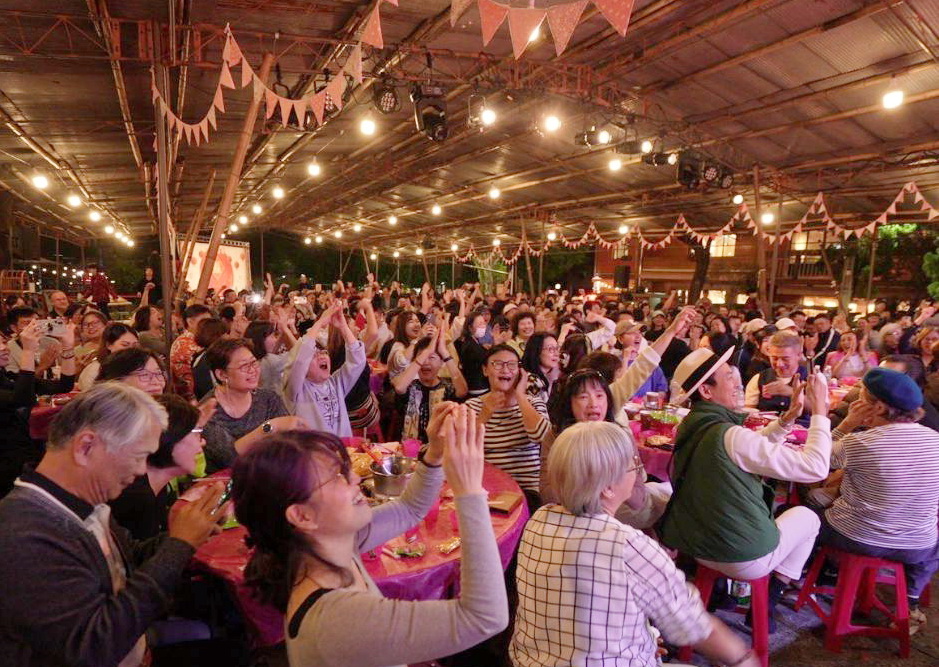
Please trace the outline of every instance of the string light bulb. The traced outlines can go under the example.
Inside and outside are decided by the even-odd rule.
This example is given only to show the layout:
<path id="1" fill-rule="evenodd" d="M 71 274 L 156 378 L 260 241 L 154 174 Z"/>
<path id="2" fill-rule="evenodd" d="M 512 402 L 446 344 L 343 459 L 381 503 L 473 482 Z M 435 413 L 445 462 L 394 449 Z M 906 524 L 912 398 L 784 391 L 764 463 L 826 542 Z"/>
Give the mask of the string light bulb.
<path id="1" fill-rule="evenodd" d="M 421 256 L 425 253 L 424 252 L 423 248 L 418 247 L 415 252 L 416 255 Z"/>
<path id="2" fill-rule="evenodd" d="M 744 199 L 743 195 L 738 193 L 734 195 L 732 199 L 732 203 L 739 206 L 739 205 L 743 204 L 744 200 Z"/>
<path id="3" fill-rule="evenodd" d="M 317 177 L 321 175 L 322 169 L 318 163 L 315 159 L 307 165 L 307 170 L 308 174 L 312 177 Z"/>
<path id="4" fill-rule="evenodd" d="M 343 237 L 343 233 L 341 230 L 336 230 L 333 232 L 333 236 L 338 239 Z"/>
<path id="5" fill-rule="evenodd" d="M 77 195 L 71 192 L 67 197 L 67 203 L 71 208 L 75 208 L 79 207 L 82 203 L 81 198 Z"/>
<path id="6" fill-rule="evenodd" d="M 373 261 L 377 260 L 378 255 L 374 252 L 373 251 L 370 255 L 370 259 Z"/>
<path id="7" fill-rule="evenodd" d="M 673 152 L 669 154 L 667 160 L 669 165 L 676 165 L 678 161 L 678 154 Z"/>
<path id="8" fill-rule="evenodd" d="M 489 198 L 494 200 L 499 198 L 501 196 L 501 192 L 498 187 L 492 186 L 488 192 Z"/>
<path id="9" fill-rule="evenodd" d="M 437 216 L 441 215 L 442 211 L 442 207 L 438 204 L 434 204 L 431 210 L 431 213 L 436 216 Z"/>
<path id="10" fill-rule="evenodd" d="M 501 246 L 501 240 L 497 238 L 495 238 L 494 240 L 493 238 L 492 244 L 494 247 L 498 247 Z"/>
<path id="11" fill-rule="evenodd" d="M 628 225 L 624 224 L 623 224 L 619 226 L 618 231 L 620 235 L 625 235 L 629 233 L 630 229 Z"/>
<path id="12" fill-rule="evenodd" d="M 318 244 L 322 244 L 324 239 L 323 238 L 321 235 L 317 235 L 315 238 L 315 242 Z"/>
<path id="13" fill-rule="evenodd" d="M 652 141 L 648 139 L 643 140 L 640 146 L 640 149 L 643 154 L 648 154 L 652 152 L 654 145 Z"/>
<path id="14" fill-rule="evenodd" d="M 242 225 L 244 225 L 248 224 L 248 217 L 245 215 L 240 215 L 238 219 L 238 223 Z"/>
<path id="15" fill-rule="evenodd" d="M 89 214 L 89 219 L 93 222 L 99 222 L 102 218 L 101 214 L 97 211 L 96 210 L 92 210 Z"/>
<path id="16" fill-rule="evenodd" d="M 494 124 L 497 118 L 495 111 L 487 107 L 480 112 L 480 120 L 484 126 L 490 126 Z"/>
<path id="17" fill-rule="evenodd" d="M 398 220 L 397 216 L 391 214 L 388 218 L 388 223 L 392 226 L 396 225 L 398 221 Z"/>
<path id="18" fill-rule="evenodd" d="M 262 207 L 258 204 L 254 204 L 252 207 L 252 213 L 256 215 L 260 215 L 263 211 Z"/>
<path id="19" fill-rule="evenodd" d="M 111 225 L 107 225 L 104 229 L 105 233 L 109 235 L 113 235 L 115 231 L 114 227 Z"/>
<path id="20" fill-rule="evenodd" d="M 610 143 L 612 139 L 612 135 L 609 131 L 605 129 L 601 129 L 597 135 L 597 139 L 600 144 L 605 145 Z"/>
<path id="21" fill-rule="evenodd" d="M 552 242 L 556 240 L 557 238 L 557 233 L 553 231 L 547 234 L 547 239 Z"/>
<path id="22" fill-rule="evenodd" d="M 274 198 L 279 200 L 285 198 L 285 192 L 282 186 L 278 185 L 273 187 L 272 191 L 272 195 Z"/>
<path id="23" fill-rule="evenodd" d="M 609 171 L 619 171 L 622 167 L 622 160 L 618 158 L 611 158 L 608 164 Z"/>
<path id="24" fill-rule="evenodd" d="M 905 97 L 903 90 L 892 85 L 890 90 L 883 95 L 882 104 L 884 108 L 890 110 L 895 109 L 903 105 Z"/>
<path id="25" fill-rule="evenodd" d="M 761 216 L 761 223 L 765 225 L 769 225 L 773 224 L 775 220 L 775 215 L 771 212 L 764 212 Z"/>
<path id="26" fill-rule="evenodd" d="M 354 223 L 353 230 L 355 232 L 361 232 L 362 228 L 362 225 L 358 223 L 356 223 L 355 225 Z"/>
<path id="27" fill-rule="evenodd" d="M 115 232 L 115 237 L 119 240 L 123 240 L 125 237 L 124 233 L 120 231 Z"/>
<path id="28" fill-rule="evenodd" d="M 134 247 L 135 243 L 132 239 L 128 238 L 126 241 L 126 245 L 129 247 Z"/>
<path id="29" fill-rule="evenodd" d="M 38 189 L 42 190 L 46 189 L 49 185 L 49 179 L 45 175 L 40 173 L 33 176 L 32 180 L 32 184 Z"/>
<path id="30" fill-rule="evenodd" d="M 238 232 L 239 228 L 237 224 L 234 223 L 229 226 L 229 232 L 234 234 Z"/>
<path id="31" fill-rule="evenodd" d="M 312 239 L 308 236 L 304 238 L 304 242 L 306 245 L 310 245 L 312 243 Z"/>
<path id="32" fill-rule="evenodd" d="M 561 120 L 555 115 L 548 115 L 544 121 L 544 129 L 549 132 L 555 132 L 560 129 L 561 125 Z"/>
<path id="33" fill-rule="evenodd" d="M 359 129 L 362 134 L 367 136 L 371 136 L 375 135 L 377 129 L 377 125 L 374 119 L 367 116 L 360 121 Z"/>
<path id="34" fill-rule="evenodd" d="M 458 249 L 458 244 L 456 243 L 452 243 L 450 247 L 451 251 L 456 252 Z"/>
<path id="35" fill-rule="evenodd" d="M 400 256 L 400 252 L 397 250 L 396 249 L 393 253 L 393 257 L 395 258 L 399 258 Z"/>

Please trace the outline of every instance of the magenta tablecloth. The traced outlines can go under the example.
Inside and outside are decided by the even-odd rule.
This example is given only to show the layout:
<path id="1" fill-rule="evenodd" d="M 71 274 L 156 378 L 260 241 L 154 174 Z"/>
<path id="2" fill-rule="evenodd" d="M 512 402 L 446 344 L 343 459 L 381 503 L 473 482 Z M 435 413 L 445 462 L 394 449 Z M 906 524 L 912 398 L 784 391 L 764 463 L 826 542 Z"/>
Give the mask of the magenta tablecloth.
<path id="1" fill-rule="evenodd" d="M 642 444 L 647 436 L 659 433 L 654 431 L 646 432 L 642 431 L 640 421 L 630 421 L 630 426 L 637 444 L 638 452 L 647 473 L 663 481 L 669 481 L 669 467 L 672 456 L 672 452 L 652 447 L 647 447 Z"/>
<path id="2" fill-rule="evenodd" d="M 456 535 L 451 517 L 455 511 L 452 502 L 443 501 L 436 523 L 430 527 L 425 520 L 420 526 L 418 539 L 428 547 L 425 556 L 418 559 L 395 559 L 383 554 L 375 559 L 365 559 L 366 568 L 385 597 L 412 600 L 444 599 L 452 596 L 459 582 L 460 548 L 446 556 L 440 553 L 436 545 Z M 230 586 L 248 625 L 252 629 L 256 646 L 270 646 L 283 640 L 284 617 L 276 610 L 255 600 L 243 581 L 243 573 L 250 551 L 244 544 L 245 528 L 238 527 L 225 531 L 202 546 L 193 557 L 195 565 L 225 580 Z M 506 568 L 513 555 L 528 517 L 528 511 L 524 499 L 510 515 L 492 513 L 492 521 L 503 564 Z M 484 472 L 484 485 L 491 496 L 507 490 L 521 494 L 520 488 L 508 474 L 487 463 Z M 213 476 L 222 480 L 228 476 L 226 471 Z"/>

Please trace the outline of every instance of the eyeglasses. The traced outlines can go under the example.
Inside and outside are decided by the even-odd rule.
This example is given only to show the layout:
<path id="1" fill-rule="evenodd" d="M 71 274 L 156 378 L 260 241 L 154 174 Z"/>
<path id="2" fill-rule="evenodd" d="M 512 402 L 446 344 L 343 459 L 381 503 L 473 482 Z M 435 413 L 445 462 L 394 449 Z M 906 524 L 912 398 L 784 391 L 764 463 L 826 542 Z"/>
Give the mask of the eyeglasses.
<path id="1" fill-rule="evenodd" d="M 558 352 L 560 351 L 560 347 L 555 345 L 556 346 L 543 346 L 542 348 L 542 352 L 553 353 Z"/>
<path id="2" fill-rule="evenodd" d="M 105 325 L 100 322 L 100 321 L 96 319 L 94 320 L 82 323 L 82 329 L 90 329 L 98 327 L 104 327 Z"/>
<path id="3" fill-rule="evenodd" d="M 311 489 L 311 495 L 320 489 L 337 480 L 341 479 L 348 484 L 351 484 L 350 476 L 351 470 L 348 465 L 344 460 L 340 462 L 340 466 L 338 470 L 327 478 L 322 482 Z"/>
<path id="4" fill-rule="evenodd" d="M 508 370 L 513 371 L 518 370 L 519 366 L 519 361 L 510 361 L 490 360 L 489 365 L 496 370 Z"/>
<path id="5" fill-rule="evenodd" d="M 260 362 L 256 359 L 245 363 L 244 363 L 234 368 L 228 370 L 236 370 L 245 373 L 253 372 L 258 370 L 260 366 Z"/>
<path id="6" fill-rule="evenodd" d="M 638 472 L 644 469 L 644 465 L 640 457 L 637 455 L 633 457 L 634 467 L 629 468 L 625 471 L 626 473 L 633 472 Z"/>
<path id="7" fill-rule="evenodd" d="M 154 371 L 139 370 L 129 374 L 145 382 L 162 380 L 165 381 L 165 377 L 161 371 Z"/>
<path id="8" fill-rule="evenodd" d="M 200 427 L 195 427 L 189 432 L 192 434 L 198 434 L 196 435 L 202 434 L 204 429 Z"/>

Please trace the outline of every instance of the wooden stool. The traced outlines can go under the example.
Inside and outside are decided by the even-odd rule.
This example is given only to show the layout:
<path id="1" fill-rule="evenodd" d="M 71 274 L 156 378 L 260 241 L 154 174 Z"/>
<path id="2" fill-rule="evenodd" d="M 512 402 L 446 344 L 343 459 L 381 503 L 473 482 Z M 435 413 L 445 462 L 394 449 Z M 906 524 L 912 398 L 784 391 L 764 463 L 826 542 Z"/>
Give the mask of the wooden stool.
<path id="1" fill-rule="evenodd" d="M 842 640 L 845 636 L 854 635 L 897 638 L 900 644 L 899 656 L 906 659 L 910 655 L 909 613 L 905 572 L 902 563 L 879 558 L 848 553 L 829 547 L 824 547 L 815 558 L 795 606 L 796 611 L 807 603 L 826 625 L 825 650 L 840 652 Z M 851 624 L 852 613 L 856 604 L 861 612 L 868 613 L 875 607 L 889 616 L 893 623 L 891 628 Z M 816 582 L 827 557 L 839 563 L 839 570 L 836 587 L 820 586 Z M 876 583 L 893 584 L 896 595 L 896 611 L 892 612 L 876 595 Z M 830 612 L 826 614 L 819 605 L 816 595 L 820 594 L 835 595 Z M 879 576 L 880 569 L 892 570 L 892 576 Z"/>
<path id="2" fill-rule="evenodd" d="M 769 575 L 753 580 L 739 580 L 749 583 L 751 587 L 752 649 L 759 657 L 763 667 L 767 667 L 769 663 L 768 626 L 769 619 L 768 594 Z M 726 575 L 698 563 L 694 583 L 698 589 L 703 603 L 706 607 L 711 596 L 715 582 L 720 578 L 730 578 Z M 681 647 L 678 655 L 680 662 L 690 663 L 692 655 L 692 646 Z"/>

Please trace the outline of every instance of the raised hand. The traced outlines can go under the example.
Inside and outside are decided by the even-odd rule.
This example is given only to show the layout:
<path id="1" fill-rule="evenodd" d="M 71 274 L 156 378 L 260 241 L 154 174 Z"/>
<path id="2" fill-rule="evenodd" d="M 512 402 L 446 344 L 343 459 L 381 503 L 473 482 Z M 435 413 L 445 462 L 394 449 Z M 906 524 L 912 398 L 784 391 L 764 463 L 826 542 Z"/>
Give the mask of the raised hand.
<path id="1" fill-rule="evenodd" d="M 817 372 L 812 374 L 807 378 L 806 385 L 806 397 L 810 410 L 813 415 L 823 415 L 827 416 L 829 411 L 829 404 L 828 381 L 826 377 L 823 373 Z"/>
<path id="2" fill-rule="evenodd" d="M 182 507 L 170 514 L 168 524 L 169 537 L 178 539 L 189 544 L 197 549 L 213 535 L 221 531 L 219 524 L 227 515 L 228 502 L 220 508 L 218 504 L 224 491 L 224 484 L 216 483 L 199 498 L 191 502 L 181 503 Z"/>
<path id="3" fill-rule="evenodd" d="M 443 459 L 446 442 L 445 419 L 460 405 L 454 402 L 441 401 L 432 408 L 430 418 L 426 430 L 428 438 L 428 447 L 424 457 L 425 462 L 434 465 L 439 465 Z"/>
<path id="4" fill-rule="evenodd" d="M 446 444 L 443 462 L 445 475 L 456 497 L 485 492 L 482 482 L 484 463 L 484 446 L 485 426 L 477 422 L 474 413 L 464 405 L 460 405 L 446 416 L 444 427 Z"/>
<path id="5" fill-rule="evenodd" d="M 790 385 L 792 392 L 789 408 L 780 416 L 780 420 L 786 424 L 791 424 L 804 412 L 804 390 L 805 384 L 800 380 L 798 376 L 792 378 Z"/>

